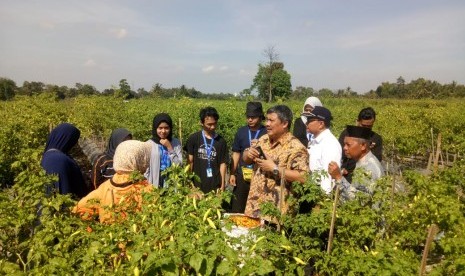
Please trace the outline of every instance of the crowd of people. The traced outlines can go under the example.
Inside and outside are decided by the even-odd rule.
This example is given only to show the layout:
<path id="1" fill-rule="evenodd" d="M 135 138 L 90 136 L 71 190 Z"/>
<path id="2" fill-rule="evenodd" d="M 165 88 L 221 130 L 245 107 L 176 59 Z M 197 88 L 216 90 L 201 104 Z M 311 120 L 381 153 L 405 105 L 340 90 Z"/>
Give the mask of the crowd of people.
<path id="1" fill-rule="evenodd" d="M 289 207 L 286 199 L 291 192 L 291 183 L 297 182 L 305 185 L 308 173 L 319 175 L 318 184 L 325 193 L 329 194 L 338 186 L 343 200 L 352 200 L 359 191 L 372 196 L 378 178 L 383 177 L 382 158 L 382 137 L 372 130 L 376 117 L 375 111 L 370 107 L 362 109 L 354 125 L 348 125 L 337 139 L 331 131 L 332 113 L 315 97 L 309 97 L 305 102 L 300 115 L 295 121 L 292 133 L 293 113 L 287 105 L 276 105 L 264 112 L 261 102 L 247 102 L 245 114 L 245 125 L 237 130 L 231 149 L 231 155 L 226 141 L 216 130 L 220 116 L 215 108 L 207 107 L 200 110 L 199 117 L 201 129 L 188 137 L 186 145 L 182 148 L 180 141 L 172 136 L 173 125 L 171 117 L 165 113 L 157 114 L 153 119 L 151 140 L 143 142 L 134 140 L 130 131 L 123 128 L 115 129 L 110 136 L 107 148 L 93 163 L 91 191 L 86 190 L 85 180 L 77 163 L 68 153 L 76 145 L 81 133 L 73 124 L 63 123 L 52 130 L 47 141 L 41 164 L 47 174 L 58 174 L 58 181 L 47 189 L 47 193 L 58 192 L 62 194 L 70 194 L 79 200 L 73 211 L 85 219 L 97 216 L 101 222 L 110 223 L 125 217 L 124 207 L 112 215 L 106 207 L 117 205 L 123 200 L 138 209 L 142 203 L 141 193 L 156 189 L 167 188 L 167 174 L 163 172 L 174 164 L 188 164 L 191 171 L 200 178 L 193 184 L 204 193 L 224 189 L 229 185 L 233 191 L 232 201 L 227 211 L 254 217 L 262 217 L 260 207 L 263 202 L 272 202 L 285 214 Z M 363 174 L 356 174 L 360 170 L 367 172 Z M 358 175 L 366 176 L 362 180 Z"/>

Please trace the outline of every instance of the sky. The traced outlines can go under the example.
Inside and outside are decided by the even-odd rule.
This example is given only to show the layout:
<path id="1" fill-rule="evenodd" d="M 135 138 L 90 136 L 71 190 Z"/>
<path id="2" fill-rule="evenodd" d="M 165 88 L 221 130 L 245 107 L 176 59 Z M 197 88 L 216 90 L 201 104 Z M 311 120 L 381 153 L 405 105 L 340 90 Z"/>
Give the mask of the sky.
<path id="1" fill-rule="evenodd" d="M 184 84 L 205 93 L 238 93 L 250 86 L 260 63 L 267 62 L 263 51 L 273 45 L 285 69 L 291 76 L 292 87 L 303 86 L 317 89 L 328 88 L 332 90 L 349 88 L 359 93 L 365 93 L 384 82 L 395 82 L 400 75 L 408 82 L 418 78 L 434 80 L 444 84 L 454 81 L 465 85 L 465 0 L 351 0 L 294 0 L 256 0 L 160 1 L 156 0 L 112 1 L 81 0 L 77 1 L 55 1 L 1 0 L 0 5 L 0 77 L 13 79 L 19 87 L 26 81 L 40 81 L 44 83 L 74 87 L 76 83 L 94 85 L 99 91 L 119 85 L 120 79 L 126 79 L 133 90 L 144 88 L 148 91 L 158 82 L 165 88 L 178 87 Z"/>

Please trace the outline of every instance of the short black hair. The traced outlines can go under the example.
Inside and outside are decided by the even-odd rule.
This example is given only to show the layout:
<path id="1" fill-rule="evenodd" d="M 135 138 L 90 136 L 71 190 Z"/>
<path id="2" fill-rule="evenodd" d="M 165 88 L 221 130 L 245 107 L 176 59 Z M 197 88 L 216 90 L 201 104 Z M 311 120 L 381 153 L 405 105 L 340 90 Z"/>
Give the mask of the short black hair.
<path id="1" fill-rule="evenodd" d="M 369 107 L 366 107 L 361 110 L 358 116 L 358 120 L 367 120 L 376 119 L 376 114 L 373 108 Z"/>
<path id="2" fill-rule="evenodd" d="M 292 111 L 291 110 L 288 106 L 284 105 L 277 105 L 272 107 L 267 110 L 267 114 L 274 113 L 276 113 L 279 119 L 283 122 L 288 122 L 288 130 L 292 129 L 291 128 L 293 117 Z"/>
<path id="3" fill-rule="evenodd" d="M 200 112 L 199 116 L 202 123 L 204 123 L 206 117 L 213 117 L 217 122 L 219 119 L 219 115 L 217 111 L 214 107 L 212 107 L 208 106 L 210 107 L 206 107 L 200 110 Z"/>

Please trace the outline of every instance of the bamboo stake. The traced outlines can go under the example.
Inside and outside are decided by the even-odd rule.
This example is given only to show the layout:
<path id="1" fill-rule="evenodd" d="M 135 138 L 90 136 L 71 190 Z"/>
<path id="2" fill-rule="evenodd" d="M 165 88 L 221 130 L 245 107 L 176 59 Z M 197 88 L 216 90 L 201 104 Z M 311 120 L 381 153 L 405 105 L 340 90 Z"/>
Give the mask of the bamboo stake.
<path id="1" fill-rule="evenodd" d="M 279 204 L 279 208 L 281 215 L 284 213 L 284 207 L 285 195 L 284 191 L 285 187 L 285 168 L 283 168 L 281 172 L 280 187 Z M 277 230 L 280 231 L 281 231 L 281 221 L 278 221 Z"/>
<path id="2" fill-rule="evenodd" d="M 436 150 L 436 155 L 434 160 L 434 164 L 433 166 L 434 172 L 436 172 L 438 168 L 439 156 L 440 158 L 441 150 L 441 142 L 442 138 L 441 137 L 441 133 L 438 134 Z"/>
<path id="3" fill-rule="evenodd" d="M 393 173 L 392 175 L 392 179 L 391 196 L 390 209 L 392 212 L 394 201 L 395 189 L 396 177 L 395 173 Z"/>
<path id="4" fill-rule="evenodd" d="M 428 254 L 433 240 L 439 230 L 437 225 L 436 224 L 432 224 L 429 228 L 428 234 L 425 245 L 422 258 L 419 274 L 421 276 L 423 275 L 425 271 Z"/>
<path id="5" fill-rule="evenodd" d="M 337 206 L 339 194 L 340 185 L 336 185 L 336 189 L 335 196 L 333 204 L 332 216 L 331 221 L 330 231 L 328 239 L 327 253 L 330 254 L 332 249 L 332 244 L 334 236 L 334 231 L 336 216 Z"/>
<path id="6" fill-rule="evenodd" d="M 179 118 L 179 122 L 178 127 L 179 125 L 178 129 L 179 133 L 179 139 L 181 146 L 182 149 L 182 120 L 183 119 Z"/>
<path id="7" fill-rule="evenodd" d="M 433 128 L 431 128 L 431 139 L 432 151 L 433 157 L 435 152 L 434 143 L 434 135 Z"/>
<path id="8" fill-rule="evenodd" d="M 431 152 L 428 159 L 427 168 L 426 168 L 428 171 L 431 170 L 431 165 L 433 161 L 433 153 Z"/>

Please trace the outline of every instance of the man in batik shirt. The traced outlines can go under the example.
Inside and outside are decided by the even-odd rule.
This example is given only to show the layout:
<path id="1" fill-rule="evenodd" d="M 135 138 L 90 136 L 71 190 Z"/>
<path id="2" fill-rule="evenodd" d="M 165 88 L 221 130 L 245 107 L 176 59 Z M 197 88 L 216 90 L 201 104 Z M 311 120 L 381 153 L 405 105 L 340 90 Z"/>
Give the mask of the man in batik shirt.
<path id="1" fill-rule="evenodd" d="M 260 204 L 266 202 L 270 202 L 276 205 L 284 213 L 288 211 L 288 206 L 286 198 L 288 197 L 291 183 L 296 181 L 303 184 L 306 180 L 306 176 L 309 170 L 308 158 L 308 152 L 301 142 L 290 133 L 290 129 L 292 121 L 292 112 L 286 105 L 278 105 L 268 109 L 266 117 L 266 127 L 267 133 L 261 137 L 255 147 L 251 147 L 246 150 L 243 155 L 243 161 L 247 164 L 254 164 L 253 173 L 250 186 L 250 190 L 246 205 L 245 215 L 256 217 L 261 217 Z M 284 190 L 281 192 L 281 181 L 283 177 L 285 185 Z"/>

